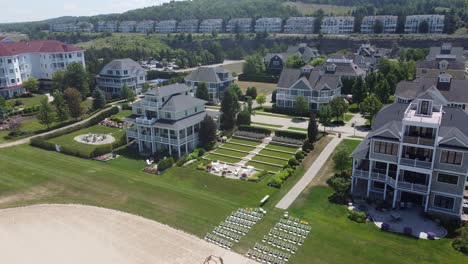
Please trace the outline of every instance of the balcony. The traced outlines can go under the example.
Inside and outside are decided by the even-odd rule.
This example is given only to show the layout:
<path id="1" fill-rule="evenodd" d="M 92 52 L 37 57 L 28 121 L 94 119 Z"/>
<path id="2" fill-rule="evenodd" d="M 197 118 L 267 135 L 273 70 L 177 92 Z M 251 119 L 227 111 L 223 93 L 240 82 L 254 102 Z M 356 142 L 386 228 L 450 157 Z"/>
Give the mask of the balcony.
<path id="1" fill-rule="evenodd" d="M 398 181 L 398 189 L 400 189 L 410 191 L 423 193 L 427 193 L 429 188 L 428 185 L 412 183 L 404 181 Z"/>
<path id="2" fill-rule="evenodd" d="M 353 175 L 353 177 L 358 177 L 368 179 L 369 177 L 369 171 L 362 170 L 356 169 L 355 168 Z"/>
<path id="3" fill-rule="evenodd" d="M 396 180 L 393 178 L 389 176 L 387 176 L 386 179 L 387 184 L 388 184 L 394 188 L 395 188 L 396 184 Z"/>
<path id="4" fill-rule="evenodd" d="M 441 123 L 442 115 L 442 106 L 433 106 L 432 113 L 427 115 L 422 114 L 418 113 L 417 108 L 417 103 L 411 103 L 405 111 L 403 121 L 405 121 L 411 123 L 424 123 L 434 125 L 438 125 Z"/>
<path id="5" fill-rule="evenodd" d="M 136 138 L 138 138 L 138 132 L 134 130 L 126 130 L 126 133 L 127 137 Z"/>
<path id="6" fill-rule="evenodd" d="M 146 107 L 160 108 L 161 106 L 161 104 L 159 102 L 149 101 L 143 99 L 143 100 L 140 101 L 140 105 Z"/>
<path id="7" fill-rule="evenodd" d="M 427 169 L 431 169 L 432 165 L 432 162 L 428 161 L 423 161 L 416 159 L 401 158 L 400 160 L 400 164 L 403 165 L 413 167 L 415 167 Z"/>
<path id="8" fill-rule="evenodd" d="M 154 124 L 157 120 L 158 119 L 154 118 L 148 119 L 144 117 L 142 118 L 136 118 L 136 123 L 138 124 L 145 125 L 149 126 Z"/>
<path id="9" fill-rule="evenodd" d="M 383 181 L 385 181 L 387 176 L 386 176 L 385 172 L 381 173 L 383 172 L 379 170 L 375 170 L 370 173 L 370 178 L 374 180 Z"/>
<path id="10" fill-rule="evenodd" d="M 411 136 L 405 135 L 403 138 L 403 142 L 412 144 L 419 145 L 434 146 L 435 142 L 435 140 L 434 138 L 430 138 L 417 136 Z"/>
<path id="11" fill-rule="evenodd" d="M 321 97 L 307 96 L 303 96 L 310 102 L 327 102 L 334 98 L 334 96 L 325 96 Z M 277 100 L 290 100 L 295 101 L 298 96 L 302 96 L 301 95 L 297 95 L 281 94 L 277 94 Z"/>

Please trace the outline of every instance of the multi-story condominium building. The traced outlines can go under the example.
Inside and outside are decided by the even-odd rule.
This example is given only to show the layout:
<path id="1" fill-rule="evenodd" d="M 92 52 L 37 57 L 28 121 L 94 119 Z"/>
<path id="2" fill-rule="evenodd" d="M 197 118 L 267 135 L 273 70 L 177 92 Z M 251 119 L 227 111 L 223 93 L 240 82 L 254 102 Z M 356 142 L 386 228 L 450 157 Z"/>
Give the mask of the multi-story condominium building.
<path id="1" fill-rule="evenodd" d="M 205 108 L 205 101 L 193 97 L 189 94 L 190 88 L 184 84 L 175 84 L 152 89 L 145 93 L 145 97 L 132 105 L 132 111 L 134 115 L 139 116 L 134 119 L 126 118 L 126 130 L 127 142 L 131 139 L 135 139 L 140 152 L 153 153 L 162 153 L 166 152 L 171 156 L 180 157 L 190 152 L 195 149 L 198 143 L 200 124 L 206 115 Z"/>
<path id="2" fill-rule="evenodd" d="M 38 79 L 42 85 L 47 85 L 56 71 L 66 69 L 69 63 L 76 62 L 81 63 L 85 68 L 85 63 L 84 50 L 80 48 L 57 41 L 53 40 L 46 40 L 44 41 L 16 42 L 4 42 L 0 41 L 0 95 L 7 98 L 22 94 L 24 90 L 21 86 L 24 81 L 31 77 Z"/>
<path id="3" fill-rule="evenodd" d="M 428 31 L 427 33 L 439 34 L 443 33 L 445 16 L 443 15 L 411 15 L 413 16 L 408 16 L 406 17 L 405 28 L 405 33 L 409 34 L 422 33 L 426 33 L 424 32 L 420 32 L 420 26 L 423 21 L 426 21 L 428 24 Z"/>
<path id="4" fill-rule="evenodd" d="M 223 32 L 223 20 L 221 19 L 207 19 L 205 20 L 204 20 L 200 23 L 199 30 L 200 33 L 210 33 L 214 31 L 219 32 Z"/>
<path id="5" fill-rule="evenodd" d="M 175 20 L 164 20 L 157 23 L 155 31 L 162 34 L 172 33 L 176 32 L 177 26 L 177 21 Z"/>
<path id="6" fill-rule="evenodd" d="M 139 64 L 134 61 L 130 59 L 119 59 L 112 61 L 103 67 L 96 79 L 97 86 L 110 97 L 113 95 L 120 95 L 123 87 L 125 85 L 129 88 L 134 90 L 136 93 L 140 93 L 142 88 L 146 81 L 146 72 Z"/>
<path id="7" fill-rule="evenodd" d="M 195 93 L 197 88 L 200 83 L 206 83 L 209 93 L 210 98 L 210 102 L 215 103 L 219 103 L 222 99 L 224 93 L 228 86 L 234 82 L 234 79 L 229 71 L 222 67 L 221 66 L 217 67 L 202 66 L 185 77 L 185 84 L 192 88 L 191 92 Z"/>
<path id="8" fill-rule="evenodd" d="M 453 47 L 451 43 L 444 43 L 439 47 L 431 47 L 429 51 L 429 53 L 426 57 L 426 60 L 439 60 L 443 59 L 448 60 L 455 60 L 461 62 L 466 62 L 466 59 L 464 55 L 464 48 L 462 47 Z"/>
<path id="9" fill-rule="evenodd" d="M 229 33 L 245 33 L 252 32 L 252 21 L 254 21 L 250 18 L 234 18 L 230 20 L 229 21 L 226 26 L 226 32 Z"/>
<path id="10" fill-rule="evenodd" d="M 339 16 L 337 17 L 325 17 L 322 22 L 321 28 L 321 32 L 325 34 L 349 34 L 353 33 L 354 27 L 354 17 L 350 16 Z"/>
<path id="11" fill-rule="evenodd" d="M 182 33 L 194 33 L 198 32 L 199 22 L 199 20 L 197 19 L 190 19 L 188 20 L 183 20 L 178 23 L 177 28 L 177 32 Z"/>
<path id="12" fill-rule="evenodd" d="M 386 16 L 365 16 L 362 21 L 361 28 L 361 33 L 366 34 L 382 33 L 387 34 L 393 34 L 396 32 L 398 16 L 388 16 L 384 15 Z M 375 26 L 377 21 L 378 21 L 382 24 L 381 32 L 376 32 L 376 30 Z"/>
<path id="13" fill-rule="evenodd" d="M 141 33 L 150 33 L 154 32 L 155 22 L 156 21 L 150 20 L 145 20 L 137 23 L 136 28 L 136 32 Z"/>
<path id="14" fill-rule="evenodd" d="M 267 53 L 264 58 L 264 62 L 266 67 L 266 69 L 269 73 L 278 74 L 281 72 L 289 57 L 296 55 L 300 56 L 302 60 L 306 63 L 308 63 L 320 55 L 317 50 L 317 49 L 309 47 L 304 43 L 294 46 L 289 46 L 286 53 Z"/>
<path id="15" fill-rule="evenodd" d="M 116 21 L 99 21 L 97 27 L 97 31 L 100 32 L 108 32 L 113 33 L 118 31 L 118 22 Z"/>
<path id="16" fill-rule="evenodd" d="M 395 103 L 386 107 L 379 112 L 373 122 L 372 131 L 352 154 L 353 160 L 352 193 L 359 196 L 363 196 L 386 201 L 394 208 L 402 206 L 422 208 L 428 213 L 452 217 L 462 217 L 463 213 L 467 213 L 468 206 L 463 212 L 463 204 L 468 205 L 468 200 L 463 201 L 467 193 L 468 162 L 464 162 L 464 156 L 468 154 L 468 113 L 462 107 L 468 103 L 468 95 L 466 91 L 468 80 L 453 80 L 449 74 L 443 74 L 436 78 L 423 78 L 417 79 L 413 82 L 403 82 L 398 85 L 396 96 L 400 99 Z"/>
<path id="17" fill-rule="evenodd" d="M 324 69 L 327 71 L 323 71 L 320 69 L 314 69 L 311 65 L 307 65 L 299 69 L 284 69 L 281 74 L 277 87 L 276 106 L 282 108 L 294 108 L 295 106 L 297 97 L 302 96 L 306 98 L 312 111 L 318 111 L 321 105 L 328 104 L 332 98 L 341 96 L 341 92 L 342 84 L 340 76 L 334 74 L 335 68 L 331 67 Z"/>
<path id="18" fill-rule="evenodd" d="M 291 34 L 310 34 L 314 33 L 314 24 L 316 20 L 314 17 L 290 17 L 290 18 L 286 20 L 286 23 L 284 27 L 284 33 Z"/>
<path id="19" fill-rule="evenodd" d="M 80 22 L 76 23 L 71 23 L 51 24 L 50 26 L 50 30 L 56 32 L 92 32 L 94 29 L 94 25 L 88 22 Z"/>
<path id="20" fill-rule="evenodd" d="M 120 32 L 126 33 L 135 32 L 135 30 L 137 23 L 136 21 L 123 21 L 119 23 L 118 30 Z"/>
<path id="21" fill-rule="evenodd" d="M 283 23 L 282 19 L 278 17 L 273 17 L 275 18 L 261 18 L 256 20 L 255 27 L 255 32 L 260 33 L 264 32 L 273 33 L 277 33 L 282 32 L 283 27 Z"/>

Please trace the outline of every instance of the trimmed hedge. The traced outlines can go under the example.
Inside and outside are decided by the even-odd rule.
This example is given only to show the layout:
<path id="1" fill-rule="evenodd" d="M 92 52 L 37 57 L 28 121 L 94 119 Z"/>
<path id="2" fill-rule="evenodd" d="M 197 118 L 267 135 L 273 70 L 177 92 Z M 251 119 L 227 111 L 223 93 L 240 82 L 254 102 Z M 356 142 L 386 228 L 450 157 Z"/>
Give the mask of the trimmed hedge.
<path id="1" fill-rule="evenodd" d="M 238 128 L 239 131 L 242 131 L 256 133 L 268 135 L 271 134 L 272 131 L 270 129 L 261 127 L 256 127 L 245 125 L 240 125 Z"/>
<path id="2" fill-rule="evenodd" d="M 293 174 L 294 170 L 295 169 L 290 168 L 286 168 L 286 169 L 276 173 L 272 178 L 268 184 L 268 185 L 276 188 L 280 188 L 284 182 L 285 181 Z"/>
<path id="3" fill-rule="evenodd" d="M 307 113 L 301 116 L 297 114 L 295 108 L 285 108 L 279 107 L 275 104 L 272 104 L 274 105 L 270 108 L 264 108 L 264 111 L 267 112 L 279 114 L 301 117 L 309 117 L 310 115 L 311 114 Z"/>
<path id="4" fill-rule="evenodd" d="M 352 210 L 350 211 L 349 212 L 348 217 L 349 219 L 358 223 L 365 223 L 367 219 L 367 216 L 365 212 L 360 212 Z"/>
<path id="5" fill-rule="evenodd" d="M 305 140 L 307 137 L 307 135 L 303 133 L 294 132 L 290 131 L 278 130 L 279 131 L 275 131 L 275 135 L 279 137 L 292 138 L 290 139 Z"/>
<path id="6" fill-rule="evenodd" d="M 268 75 L 253 75 L 239 74 L 238 76 L 238 80 L 241 81 L 259 82 L 268 83 L 278 83 L 279 77 L 280 76 Z"/>
<path id="7" fill-rule="evenodd" d="M 168 158 L 163 160 L 160 160 L 157 165 L 158 166 L 158 170 L 161 172 L 173 166 L 174 162 L 174 159 L 171 157 Z"/>

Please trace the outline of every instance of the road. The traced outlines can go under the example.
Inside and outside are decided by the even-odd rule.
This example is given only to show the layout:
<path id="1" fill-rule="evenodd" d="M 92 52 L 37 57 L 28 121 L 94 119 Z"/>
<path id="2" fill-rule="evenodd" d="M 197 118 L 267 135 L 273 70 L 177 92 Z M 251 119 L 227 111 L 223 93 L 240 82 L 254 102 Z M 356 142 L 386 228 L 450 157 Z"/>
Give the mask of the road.
<path id="1" fill-rule="evenodd" d="M 205 66 L 212 67 L 223 66 L 238 63 L 242 63 L 246 61 L 244 60 L 226 60 L 222 63 L 209 65 L 202 65 Z M 181 73 L 186 72 L 190 72 L 195 70 L 199 67 L 191 67 L 193 68 L 188 68 L 176 70 L 172 70 L 175 72 Z M 156 68 L 158 69 L 153 69 L 151 70 L 163 71 L 163 69 L 162 68 Z"/>

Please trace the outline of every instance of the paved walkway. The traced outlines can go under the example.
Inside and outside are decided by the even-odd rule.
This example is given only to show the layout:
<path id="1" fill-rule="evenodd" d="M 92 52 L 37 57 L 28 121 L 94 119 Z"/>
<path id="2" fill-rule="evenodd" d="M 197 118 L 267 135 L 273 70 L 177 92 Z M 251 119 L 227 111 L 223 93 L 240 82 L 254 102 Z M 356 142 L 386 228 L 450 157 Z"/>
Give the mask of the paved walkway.
<path id="1" fill-rule="evenodd" d="M 275 205 L 275 207 L 284 210 L 288 209 L 291 204 L 297 199 L 302 192 L 310 183 L 315 177 L 325 163 L 330 157 L 334 150 L 342 140 L 342 138 L 335 137 L 325 148 L 317 158 L 310 168 L 306 172 L 304 175 L 288 193 Z"/>
<path id="2" fill-rule="evenodd" d="M 263 139 L 261 144 L 257 145 L 255 149 L 250 152 L 249 153 L 248 155 L 241 159 L 241 161 L 236 164 L 238 164 L 242 166 L 246 166 L 244 165 L 251 160 L 257 154 L 269 144 L 273 138 L 273 137 L 272 133 L 270 136 Z"/>

